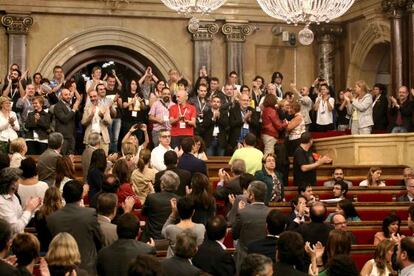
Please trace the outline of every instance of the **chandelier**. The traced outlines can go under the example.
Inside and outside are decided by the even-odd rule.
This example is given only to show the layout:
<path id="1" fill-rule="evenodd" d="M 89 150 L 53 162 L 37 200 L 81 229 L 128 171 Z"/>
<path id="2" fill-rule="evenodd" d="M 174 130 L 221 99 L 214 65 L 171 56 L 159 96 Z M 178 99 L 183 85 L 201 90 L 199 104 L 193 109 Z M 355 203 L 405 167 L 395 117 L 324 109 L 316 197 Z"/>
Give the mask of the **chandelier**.
<path id="1" fill-rule="evenodd" d="M 189 23 L 189 29 L 194 30 L 192 31 L 197 31 L 199 27 L 199 21 L 196 17 L 196 14 L 207 14 L 217 9 L 224 4 L 227 0 L 161 0 L 167 7 L 178 12 L 187 16 L 191 16 Z"/>
<path id="2" fill-rule="evenodd" d="M 308 45 L 312 43 L 314 38 L 313 32 L 309 29 L 309 25 L 312 23 L 320 24 L 322 22 L 328 22 L 343 15 L 352 5 L 355 0 L 256 0 L 265 13 L 274 18 L 285 21 L 289 24 L 296 24 L 302 23 L 306 25 L 299 33 L 299 41 L 304 45 Z"/>

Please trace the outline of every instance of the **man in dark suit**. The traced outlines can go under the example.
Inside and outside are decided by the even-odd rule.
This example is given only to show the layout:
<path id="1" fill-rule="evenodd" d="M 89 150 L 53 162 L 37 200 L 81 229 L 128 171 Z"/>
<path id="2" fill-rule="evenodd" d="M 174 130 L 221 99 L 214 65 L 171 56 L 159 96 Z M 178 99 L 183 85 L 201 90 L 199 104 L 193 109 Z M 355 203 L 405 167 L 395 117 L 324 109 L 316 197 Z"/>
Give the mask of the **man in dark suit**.
<path id="1" fill-rule="evenodd" d="M 5 260 L 9 255 L 12 237 L 12 230 L 8 222 L 2 219 L 0 219 L 0 275 L 6 275 L 15 276 L 20 275 L 19 271 Z"/>
<path id="2" fill-rule="evenodd" d="M 229 119 L 228 112 L 220 109 L 221 105 L 221 100 L 220 96 L 216 95 L 212 97 L 211 104 L 211 109 L 204 111 L 203 120 L 204 135 L 203 137 L 206 147 L 206 151 L 207 155 L 212 156 L 224 156 L 227 145 L 227 131 L 229 127 Z"/>
<path id="3" fill-rule="evenodd" d="M 140 222 L 137 217 L 130 213 L 126 213 L 118 219 L 117 232 L 119 239 L 109 246 L 99 251 L 97 263 L 98 275 L 128 275 L 128 264 L 140 254 L 151 254 L 155 255 L 156 251 L 155 250 L 153 240 L 150 245 L 136 240 L 139 234 Z"/>
<path id="4" fill-rule="evenodd" d="M 254 181 L 249 184 L 247 191 L 249 204 L 239 211 L 239 212 L 236 216 L 236 220 L 232 228 L 233 239 L 238 240 L 236 250 L 236 266 L 239 270 L 241 264 L 247 253 L 247 246 L 250 242 L 261 239 L 266 238 L 266 218 L 269 212 L 269 208 L 264 203 L 267 190 L 266 184 L 260 181 Z"/>
<path id="5" fill-rule="evenodd" d="M 61 155 L 60 153 L 62 148 L 63 142 L 63 134 L 56 132 L 54 132 L 49 135 L 48 142 L 48 149 L 42 153 L 39 157 L 37 166 L 38 170 L 38 177 L 40 181 L 45 181 L 50 187 L 55 183 L 56 173 L 56 164 L 57 160 Z"/>
<path id="6" fill-rule="evenodd" d="M 297 269 L 304 269 L 303 261 L 304 251 L 304 241 L 302 237 L 297 233 L 292 231 L 286 231 L 280 235 L 277 244 L 277 250 L 276 257 L 277 261 L 275 265 L 275 274 L 278 275 L 300 276 L 304 276 L 309 275 Z"/>
<path id="7" fill-rule="evenodd" d="M 63 89 L 61 93 L 61 100 L 55 105 L 53 109 L 53 113 L 55 118 L 55 131 L 59 132 L 63 135 L 64 139 L 64 145 L 63 143 L 62 153 L 66 155 L 69 154 L 73 154 L 75 149 L 75 119 L 76 113 L 79 108 L 81 99 L 80 95 L 76 100 L 74 104 L 71 103 L 73 96 L 71 92 L 67 89 Z"/>
<path id="8" fill-rule="evenodd" d="M 216 190 L 214 193 L 215 198 L 219 200 L 224 200 L 226 203 L 226 208 L 228 212 L 231 208 L 231 204 L 229 202 L 229 195 L 235 195 L 233 196 L 239 195 L 243 193 L 240 183 L 240 175 L 245 174 L 246 170 L 245 162 L 241 159 L 237 159 L 232 162 L 231 167 L 231 172 L 233 177 L 230 181 L 230 176 L 224 169 L 220 169 L 218 175 L 220 179 L 219 184 L 218 182 Z"/>
<path id="9" fill-rule="evenodd" d="M 199 159 L 192 154 L 192 150 L 195 144 L 194 138 L 192 137 L 187 137 L 181 140 L 181 148 L 183 152 L 183 153 L 179 159 L 178 162 L 177 168 L 189 171 L 192 175 L 193 173 L 198 172 L 207 175 L 207 167 L 204 161 L 200 159 Z"/>
<path id="10" fill-rule="evenodd" d="M 216 216 L 209 219 L 206 225 L 206 230 L 207 238 L 199 248 L 192 260 L 193 264 L 205 272 L 215 275 L 221 276 L 234 275 L 235 271 L 235 264 L 231 255 L 227 253 L 225 245 L 223 244 L 227 229 L 227 223 L 223 216 Z"/>
<path id="11" fill-rule="evenodd" d="M 414 179 L 412 178 L 406 180 L 406 189 L 407 193 L 401 196 L 396 200 L 399 202 L 412 202 L 414 199 Z"/>
<path id="12" fill-rule="evenodd" d="M 155 178 L 154 185 L 154 189 L 157 193 L 161 191 L 160 183 L 160 179 L 165 172 L 169 170 L 174 172 L 179 176 L 180 182 L 179 186 L 175 193 L 180 196 L 185 196 L 186 194 L 186 187 L 191 187 L 191 174 L 189 171 L 177 168 L 178 158 L 177 154 L 175 151 L 169 150 L 171 151 L 167 151 L 164 155 L 164 163 L 167 167 L 166 170 L 161 171 L 156 173 Z"/>
<path id="13" fill-rule="evenodd" d="M 305 223 L 306 219 L 308 219 L 309 213 L 309 209 L 307 206 L 307 200 L 305 196 L 299 194 L 294 198 L 290 201 L 292 211 L 288 217 L 288 225 L 287 229 L 290 230 L 296 229 L 300 224 Z"/>
<path id="14" fill-rule="evenodd" d="M 266 219 L 267 230 L 268 234 L 264 239 L 257 240 L 252 242 L 248 244 L 248 254 L 255 253 L 261 254 L 271 258 L 274 263 L 275 261 L 277 242 L 279 236 L 286 228 L 287 223 L 287 219 L 285 215 L 278 211 L 273 209 L 269 213 Z"/>
<path id="15" fill-rule="evenodd" d="M 91 159 L 93 151 L 94 151 L 100 147 L 100 142 L 101 136 L 97 133 L 90 133 L 88 137 L 88 144 L 83 152 L 81 157 L 82 171 L 84 178 L 84 180 L 86 183 Z"/>
<path id="16" fill-rule="evenodd" d="M 108 246 L 118 239 L 117 232 L 117 225 L 110 223 L 116 215 L 117 208 L 118 202 L 117 195 L 113 193 L 102 193 L 98 196 L 97 205 L 97 209 L 98 217 L 97 217 L 100 228 L 103 235 L 103 246 Z"/>
<path id="17" fill-rule="evenodd" d="M 391 106 L 389 110 L 390 116 L 390 131 L 394 133 L 398 133 L 411 132 L 413 127 L 414 106 L 414 102 L 410 98 L 410 94 L 408 88 L 405 86 L 400 86 L 398 93 L 398 99 L 395 99 L 392 95 L 390 98 L 391 102 Z"/>
<path id="18" fill-rule="evenodd" d="M 90 275 L 96 275 L 96 264 L 97 252 L 102 246 L 102 234 L 97 219 L 97 215 L 95 209 L 91 208 L 81 207 L 80 204 L 83 192 L 83 184 L 77 180 L 71 180 L 64 185 L 63 192 L 63 197 L 66 202 L 65 206 L 47 217 L 47 226 L 53 237 L 60 233 L 65 232 L 70 233 L 77 242 L 81 257 L 81 261 L 80 268 L 87 270 Z"/>
<path id="19" fill-rule="evenodd" d="M 308 224 L 302 224 L 296 229 L 302 236 L 305 242 L 310 242 L 311 245 L 315 244 L 319 241 L 325 246 L 327 242 L 329 236 L 329 232 L 332 230 L 332 226 L 324 223 L 326 216 L 326 206 L 321 202 L 315 202 L 310 209 L 310 216 L 311 222 Z"/>
<path id="20" fill-rule="evenodd" d="M 242 144 L 245 136 L 249 133 L 253 133 L 257 136 L 259 132 L 260 126 L 259 120 L 260 116 L 250 105 L 250 100 L 248 94 L 241 94 L 239 100 L 239 104 L 235 104 L 233 108 L 230 109 L 229 119 L 230 125 L 229 139 L 228 140 L 229 145 L 233 150 L 237 147 L 238 143 Z"/>
<path id="21" fill-rule="evenodd" d="M 165 272 L 165 275 L 195 276 L 201 274 L 201 270 L 194 266 L 192 264 L 190 260 L 197 252 L 197 239 L 194 233 L 193 234 L 190 230 L 186 230 L 177 235 L 176 239 L 175 250 L 175 255 L 162 261 L 161 265 Z"/>
<path id="22" fill-rule="evenodd" d="M 171 205 L 170 200 L 178 197 L 175 193 L 180 183 L 178 175 L 172 171 L 166 171 L 160 179 L 161 192 L 157 193 L 149 194 L 146 199 L 144 205 L 142 209 L 142 214 L 147 217 L 146 225 L 141 239 L 145 242 L 149 241 L 151 238 L 159 240 L 164 238 L 161 234 L 162 227 L 171 213 Z"/>

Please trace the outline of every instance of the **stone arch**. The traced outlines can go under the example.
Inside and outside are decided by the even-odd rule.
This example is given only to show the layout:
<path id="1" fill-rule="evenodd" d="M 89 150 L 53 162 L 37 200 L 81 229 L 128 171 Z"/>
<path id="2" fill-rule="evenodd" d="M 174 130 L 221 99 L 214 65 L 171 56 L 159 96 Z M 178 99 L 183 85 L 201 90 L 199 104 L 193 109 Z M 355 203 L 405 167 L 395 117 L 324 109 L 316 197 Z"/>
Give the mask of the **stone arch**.
<path id="1" fill-rule="evenodd" d="M 64 39 L 53 48 L 43 59 L 35 71 L 39 72 L 43 72 L 45 76 L 52 76 L 54 65 L 62 65 L 67 61 L 77 54 L 88 49 L 100 46 L 119 46 L 127 48 L 137 52 L 144 56 L 154 64 L 160 71 L 162 75 L 166 78 L 170 69 L 175 68 L 179 70 L 175 61 L 162 46 L 140 34 L 121 27 L 105 26 L 101 27 L 90 28 L 82 32 L 73 35 Z"/>
<path id="2" fill-rule="evenodd" d="M 370 52 L 375 46 L 379 44 L 390 43 L 391 39 L 390 34 L 390 27 L 388 22 L 381 21 L 377 21 L 369 24 L 365 29 L 360 35 L 353 49 L 351 56 L 351 60 L 349 66 L 347 77 L 347 87 L 351 87 L 356 81 L 360 79 L 361 74 L 361 70 L 367 57 Z"/>

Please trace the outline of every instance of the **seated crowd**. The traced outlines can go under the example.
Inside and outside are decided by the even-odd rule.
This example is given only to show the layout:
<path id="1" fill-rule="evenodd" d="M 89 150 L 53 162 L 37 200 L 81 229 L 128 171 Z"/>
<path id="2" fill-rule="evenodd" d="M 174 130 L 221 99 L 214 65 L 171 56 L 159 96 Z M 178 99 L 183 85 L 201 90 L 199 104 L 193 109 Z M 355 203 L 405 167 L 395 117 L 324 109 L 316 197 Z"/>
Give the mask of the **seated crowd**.
<path id="1" fill-rule="evenodd" d="M 397 99 L 391 97 L 389 107 L 384 86 L 376 84 L 370 94 L 364 81 L 357 82 L 354 90 L 339 93 L 339 103 L 335 103 L 333 89 L 322 79 L 317 79 L 310 89 L 304 87 L 298 92 L 292 83 L 292 92 L 282 90 L 283 74 L 276 72 L 267 86 L 259 75 L 254 80 L 251 88 L 237 85 L 237 73 L 231 72 L 222 90 L 216 77 L 209 78 L 203 69 L 193 88 L 172 69 L 168 81 L 158 80 L 149 67 L 141 79 L 122 82 L 113 71 L 102 79 L 102 69 L 96 66 L 92 71 L 92 78 L 81 86 L 73 79 L 65 80 L 63 69 L 56 65 L 53 80 L 44 79 L 39 72 L 29 79 L 27 70 L 23 74 L 12 64 L 0 98 L 0 203 L 0 275 L 324 275 L 360 275 L 351 254 L 351 245 L 357 243 L 357 238 L 348 228 L 348 222 L 362 222 L 357 209 L 347 192 L 354 186 L 373 188 L 388 185 L 381 178 L 382 168 L 372 166 L 363 182 L 353 183 L 347 179 L 342 168 L 334 168 L 331 180 L 324 182 L 323 186 L 332 188 L 332 199 L 319 199 L 312 189 L 317 183 L 317 169 L 334 161 L 328 156 L 320 156 L 313 151 L 312 131 L 344 130 L 350 127 L 352 134 L 367 134 L 373 132 L 407 132 L 413 130 L 414 105 L 407 87 L 401 87 Z M 403 236 L 400 227 L 402 218 L 392 214 L 384 218 L 381 231 L 372 235 L 375 254 L 363 267 L 361 275 L 387 275 L 400 269 L 403 276 L 414 272 L 414 238 Z M 207 157 L 230 155 L 230 171 L 220 168 L 216 187 L 208 174 Z M 288 215 L 277 209 L 287 201 L 285 195 L 289 180 L 289 157 L 293 157 L 293 182 L 298 191 L 290 202 L 292 210 Z M 411 202 L 414 198 L 414 174 L 412 168 L 404 168 L 402 184 L 406 190 L 396 201 Z M 414 207 L 409 207 L 408 226 L 414 232 Z M 336 203 L 335 211 L 328 215 L 327 204 Z M 79 167 L 75 155 L 81 153 Z"/>

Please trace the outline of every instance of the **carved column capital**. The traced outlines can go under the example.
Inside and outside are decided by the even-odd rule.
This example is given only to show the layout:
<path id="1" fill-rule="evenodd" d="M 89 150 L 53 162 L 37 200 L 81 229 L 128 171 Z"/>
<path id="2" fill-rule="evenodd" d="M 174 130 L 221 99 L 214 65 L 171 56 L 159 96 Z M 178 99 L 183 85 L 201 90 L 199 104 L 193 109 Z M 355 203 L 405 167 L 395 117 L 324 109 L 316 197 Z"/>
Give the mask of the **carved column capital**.
<path id="1" fill-rule="evenodd" d="M 222 32 L 225 36 L 227 42 L 244 42 L 246 41 L 246 37 L 251 34 L 256 30 L 256 26 L 249 24 L 228 23 L 225 23 L 222 27 Z"/>
<path id="2" fill-rule="evenodd" d="M 406 10 L 409 12 L 414 13 L 414 0 L 407 0 L 406 6 Z"/>
<path id="3" fill-rule="evenodd" d="M 407 7 L 412 0 L 383 0 L 381 4 L 383 11 L 390 17 L 396 18 L 399 19 L 402 17 L 404 12 L 407 8 Z"/>
<path id="4" fill-rule="evenodd" d="M 29 28 L 33 23 L 33 19 L 31 16 L 25 15 L 18 15 L 9 14 L 2 16 L 1 21 L 1 22 L 4 27 L 5 25 L 8 34 L 27 34 L 29 30 Z"/>
<path id="5" fill-rule="evenodd" d="M 341 35 L 343 31 L 343 29 L 340 25 L 328 24 L 322 24 L 324 25 L 320 25 L 313 28 L 315 32 L 317 40 L 319 43 L 324 42 L 333 43 L 339 35 Z"/>
<path id="6" fill-rule="evenodd" d="M 192 40 L 195 41 L 210 41 L 213 39 L 213 35 L 217 33 L 219 30 L 219 25 L 215 23 L 200 22 L 200 26 L 199 26 L 198 30 L 194 30 L 189 27 L 188 26 L 188 30 L 192 35 Z"/>

